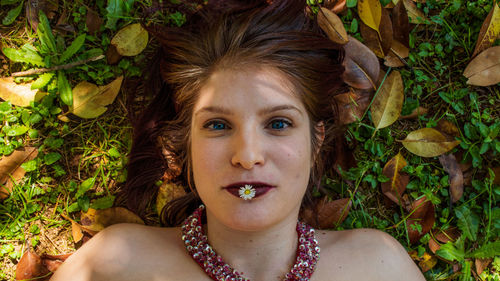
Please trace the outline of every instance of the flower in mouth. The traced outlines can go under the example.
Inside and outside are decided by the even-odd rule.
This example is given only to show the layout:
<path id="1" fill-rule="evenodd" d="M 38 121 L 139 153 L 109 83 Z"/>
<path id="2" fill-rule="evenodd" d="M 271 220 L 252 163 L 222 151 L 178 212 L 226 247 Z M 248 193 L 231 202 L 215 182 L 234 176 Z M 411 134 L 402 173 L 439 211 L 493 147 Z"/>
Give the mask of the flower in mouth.
<path id="1" fill-rule="evenodd" d="M 250 185 L 246 184 L 246 185 L 240 188 L 239 191 L 239 196 L 245 200 L 249 200 L 255 197 L 256 192 L 252 185 Z"/>

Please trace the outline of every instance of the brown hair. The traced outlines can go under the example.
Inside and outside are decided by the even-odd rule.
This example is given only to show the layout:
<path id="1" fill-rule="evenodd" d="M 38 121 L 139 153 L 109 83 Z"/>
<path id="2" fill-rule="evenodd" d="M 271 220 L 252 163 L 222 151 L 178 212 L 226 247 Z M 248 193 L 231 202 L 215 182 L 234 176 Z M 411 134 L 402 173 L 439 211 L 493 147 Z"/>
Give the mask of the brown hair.
<path id="1" fill-rule="evenodd" d="M 174 181 L 190 188 L 187 195 L 169 202 L 162 211 L 161 223 L 171 226 L 178 225 L 196 207 L 201 203 L 192 182 L 192 173 L 190 157 L 190 130 L 191 116 L 198 92 L 208 78 L 217 70 L 244 68 L 250 66 L 265 66 L 275 68 L 289 78 L 307 109 L 311 123 L 311 136 L 318 136 L 318 122 L 322 121 L 325 137 L 321 148 L 316 137 L 311 138 L 313 151 L 319 152 L 312 170 L 307 191 L 302 205 L 312 204 L 312 188 L 319 185 L 324 172 L 330 169 L 334 161 L 333 149 L 338 132 L 337 125 L 337 109 L 333 95 L 346 91 L 341 76 L 343 72 L 341 47 L 328 39 L 315 22 L 305 11 L 305 0 L 239 1 L 232 0 L 210 3 L 192 16 L 183 28 L 149 27 L 150 31 L 160 43 L 161 49 L 157 63 L 164 82 L 161 89 L 134 127 L 134 137 L 128 167 L 128 177 L 123 192 L 128 207 L 143 216 L 158 190 L 156 182 L 162 178 L 172 178 L 179 175 Z M 169 158 L 160 152 L 168 151 Z M 179 166 L 182 172 L 178 173 Z"/>

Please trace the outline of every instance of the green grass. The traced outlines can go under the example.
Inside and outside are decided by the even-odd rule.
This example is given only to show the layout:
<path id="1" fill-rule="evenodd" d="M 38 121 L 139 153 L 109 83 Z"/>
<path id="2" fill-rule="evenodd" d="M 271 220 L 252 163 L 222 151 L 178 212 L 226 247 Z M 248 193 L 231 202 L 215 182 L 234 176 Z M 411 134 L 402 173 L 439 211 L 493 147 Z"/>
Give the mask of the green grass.
<path id="1" fill-rule="evenodd" d="M 357 166 L 345 172 L 344 176 L 351 184 L 334 177 L 325 180 L 326 186 L 334 198 L 351 198 L 353 204 L 347 218 L 337 229 L 347 229 L 367 227 L 381 229 L 391 234 L 410 251 L 416 251 L 417 255 L 431 254 L 428 244 L 433 234 L 428 233 L 415 243 L 410 243 L 406 226 L 410 212 L 400 207 L 387 205 L 379 185 L 388 179 L 381 173 L 386 162 L 400 152 L 409 164 L 403 170 L 411 176 L 406 193 L 411 200 L 427 196 L 435 207 L 434 231 L 458 226 L 462 234 L 456 242 L 445 245 L 436 264 L 424 274 L 428 280 L 476 280 L 474 261 L 477 256 L 497 256 L 481 275 L 482 280 L 499 280 L 500 264 L 499 253 L 487 248 L 494 242 L 498 243 L 500 212 L 499 206 L 500 186 L 493 183 L 494 173 L 490 169 L 500 166 L 500 107 L 500 86 L 478 87 L 467 85 L 462 73 L 470 60 L 481 25 L 492 6 L 492 1 L 481 0 L 471 1 L 460 0 L 446 1 L 428 0 L 417 5 L 432 22 L 428 25 L 416 25 L 410 33 L 411 52 L 406 67 L 398 68 L 403 78 L 405 90 L 404 112 L 410 112 L 419 105 L 430 111 L 417 119 L 401 120 L 375 133 L 370 114 L 366 114 L 362 120 L 349 125 L 346 134 L 349 143 L 354 149 Z M 0 203 L 0 279 L 13 280 L 15 266 L 26 249 L 27 240 L 39 253 L 58 254 L 72 251 L 71 223 L 62 214 L 78 220 L 80 212 L 90 208 L 108 208 L 113 202 L 118 188 L 125 179 L 126 156 L 131 144 L 131 128 L 127 118 L 127 99 L 122 93 L 103 116 L 87 120 L 67 114 L 68 108 L 56 93 L 60 85 L 53 80 L 44 88 L 49 94 L 42 101 L 25 108 L 14 106 L 6 102 L 0 104 L 0 155 L 9 155 L 15 148 L 32 146 L 37 147 L 39 154 L 35 159 L 24 164 L 27 174 L 14 188 L 10 196 Z M 149 1 L 137 1 L 131 6 L 111 6 L 115 1 L 96 1 L 59 1 L 59 14 L 65 9 L 68 15 L 67 23 L 75 28 L 75 33 L 57 32 L 55 38 L 57 44 L 69 46 L 79 34 L 87 34 L 85 42 L 69 61 L 81 60 L 96 54 L 105 53 L 117 29 L 141 19 L 141 5 L 150 6 Z M 461 144 L 452 151 L 456 155 L 461 155 L 465 162 L 470 163 L 463 197 L 453 205 L 449 204 L 448 176 L 436 157 L 424 158 L 411 154 L 397 141 L 405 138 L 408 133 L 419 128 L 436 127 L 440 120 L 448 120 L 458 128 Z M 109 65 L 103 60 L 64 71 L 72 88 L 83 79 L 101 86 L 122 74 L 134 79 L 143 69 L 147 51 L 135 57 L 124 58 L 116 65 Z M 37 34 L 29 31 L 27 20 L 22 12 L 11 24 L 0 27 L 2 47 L 20 48 L 26 42 L 40 47 Z M 360 39 L 356 1 L 348 0 L 349 9 L 342 17 L 349 33 Z M 97 35 L 90 35 L 85 23 L 86 5 L 97 11 L 104 23 Z M 154 21 L 180 26 L 186 18 L 174 10 L 156 14 Z M 13 62 L 5 58 L 9 66 L 0 74 L 3 78 L 13 72 L 33 68 L 29 63 Z M 0 20 L 18 5 L 2 0 Z M 53 66 L 61 54 L 57 52 L 43 54 Z M 58 17 L 50 19 L 50 27 L 54 30 Z"/>

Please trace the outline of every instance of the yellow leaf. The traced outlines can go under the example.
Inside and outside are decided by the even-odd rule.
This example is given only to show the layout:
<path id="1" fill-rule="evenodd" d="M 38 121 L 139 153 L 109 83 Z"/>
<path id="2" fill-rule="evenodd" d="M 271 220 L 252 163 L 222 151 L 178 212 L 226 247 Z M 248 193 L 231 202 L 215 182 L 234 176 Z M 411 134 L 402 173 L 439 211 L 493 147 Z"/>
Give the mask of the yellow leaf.
<path id="1" fill-rule="evenodd" d="M 163 208 L 166 204 L 172 200 L 180 197 L 185 195 L 186 193 L 183 187 L 175 184 L 173 183 L 163 183 L 160 187 L 158 193 L 156 203 L 156 209 L 158 214 L 161 214 L 161 212 Z"/>
<path id="2" fill-rule="evenodd" d="M 322 30 L 327 34 L 328 38 L 334 42 L 341 44 L 345 44 L 348 42 L 348 38 L 347 33 L 343 24 L 340 18 L 336 14 L 329 10 L 323 7 L 322 6 L 318 14 L 317 21 Z"/>
<path id="3" fill-rule="evenodd" d="M 452 149 L 461 142 L 457 140 L 453 141 L 448 141 L 445 136 L 438 131 L 432 128 L 424 128 L 409 133 L 405 139 L 401 141 L 404 147 L 412 153 L 422 157 L 431 157 L 438 156 L 447 152 Z"/>
<path id="4" fill-rule="evenodd" d="M 26 171 L 20 166 L 26 162 L 32 160 L 37 156 L 38 152 L 37 148 L 33 147 L 26 147 L 14 151 L 13 153 L 7 156 L 3 156 L 0 160 L 0 199 L 6 198 L 12 189 L 14 182 L 11 180 L 17 181 L 24 177 Z"/>
<path id="5" fill-rule="evenodd" d="M 87 212 L 82 215 L 80 223 L 83 229 L 97 232 L 111 225 L 121 223 L 131 223 L 144 224 L 143 220 L 136 215 L 132 212 L 122 207 L 115 207 L 111 208 L 98 210 L 91 208 L 89 208 Z"/>
<path id="6" fill-rule="evenodd" d="M 473 57 L 480 53 L 486 49 L 492 46 L 496 39 L 498 39 L 500 34 L 500 3 L 496 3 L 498 4 L 494 4 L 490 12 L 484 22 L 479 33 L 478 38 L 475 49 L 473 53 Z"/>
<path id="7" fill-rule="evenodd" d="M 31 83 L 19 84 L 15 83 L 13 77 L 8 77 L 4 78 L 0 78 L 0 96 L 3 100 L 10 101 L 13 105 L 25 107 L 29 106 L 31 101 L 39 101 L 46 93 L 42 92 L 38 90 L 31 90 Z"/>
<path id="8" fill-rule="evenodd" d="M 146 47 L 148 42 L 148 32 L 138 23 L 134 24 L 131 24 L 123 28 L 115 35 L 111 41 L 111 44 L 115 46 L 119 54 L 123 56 L 133 56 L 137 55 L 143 51 Z"/>
<path id="9" fill-rule="evenodd" d="M 372 115 L 372 119 L 377 130 L 388 126 L 395 122 L 400 115 L 404 99 L 403 86 L 403 82 L 400 73 L 397 71 L 393 71 L 386 79 L 384 83 L 381 86 L 377 95 L 374 99 L 370 110 Z"/>
<path id="10" fill-rule="evenodd" d="M 463 74 L 468 79 L 467 84 L 479 86 L 488 86 L 496 84 L 500 82 L 500 46 L 496 46 L 488 49 L 482 52 L 473 59 L 468 65 L 465 70 Z"/>
<path id="11" fill-rule="evenodd" d="M 106 106 L 113 102 L 119 92 L 123 79 L 122 75 L 107 85 L 98 87 L 94 84 L 84 81 L 75 86 L 73 90 L 73 106 L 70 111 L 74 114 L 82 118 L 95 118 L 106 112 L 107 108 Z"/>
<path id="12" fill-rule="evenodd" d="M 72 220 L 71 219 L 72 227 L 72 234 L 74 242 L 77 243 L 83 238 L 83 232 L 80 225 L 74 221 Z"/>
<path id="13" fill-rule="evenodd" d="M 404 2 L 403 3 L 407 11 L 410 23 L 419 24 L 430 24 L 430 20 L 426 17 L 425 16 L 423 12 L 417 8 L 416 4 L 411 0 L 400 0 Z"/>
<path id="14" fill-rule="evenodd" d="M 401 196 L 405 190 L 407 185 L 409 181 L 409 176 L 405 173 L 401 173 L 401 169 L 402 169 L 407 165 L 406 161 L 400 153 L 389 160 L 384 167 L 382 172 L 385 176 L 389 178 L 390 180 L 381 184 L 382 192 L 391 200 L 397 204 L 401 204 Z"/>
<path id="15" fill-rule="evenodd" d="M 361 19 L 365 24 L 375 30 L 379 33 L 379 28 L 381 19 L 382 9 L 381 5 L 379 0 L 358 0 L 358 12 Z"/>

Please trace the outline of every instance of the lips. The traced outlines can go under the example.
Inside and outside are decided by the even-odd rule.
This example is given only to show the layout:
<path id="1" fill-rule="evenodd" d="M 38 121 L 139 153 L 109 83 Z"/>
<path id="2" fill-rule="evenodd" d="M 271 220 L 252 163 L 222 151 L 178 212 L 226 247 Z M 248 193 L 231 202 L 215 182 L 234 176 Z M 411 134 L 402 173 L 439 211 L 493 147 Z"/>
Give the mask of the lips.
<path id="1" fill-rule="evenodd" d="M 245 186 L 246 185 L 251 185 L 256 191 L 254 199 L 255 198 L 259 197 L 265 194 L 270 190 L 276 187 L 276 186 L 267 183 L 261 182 L 237 182 L 224 187 L 223 188 L 236 197 L 240 198 L 239 194 L 239 190 L 240 188 Z"/>

